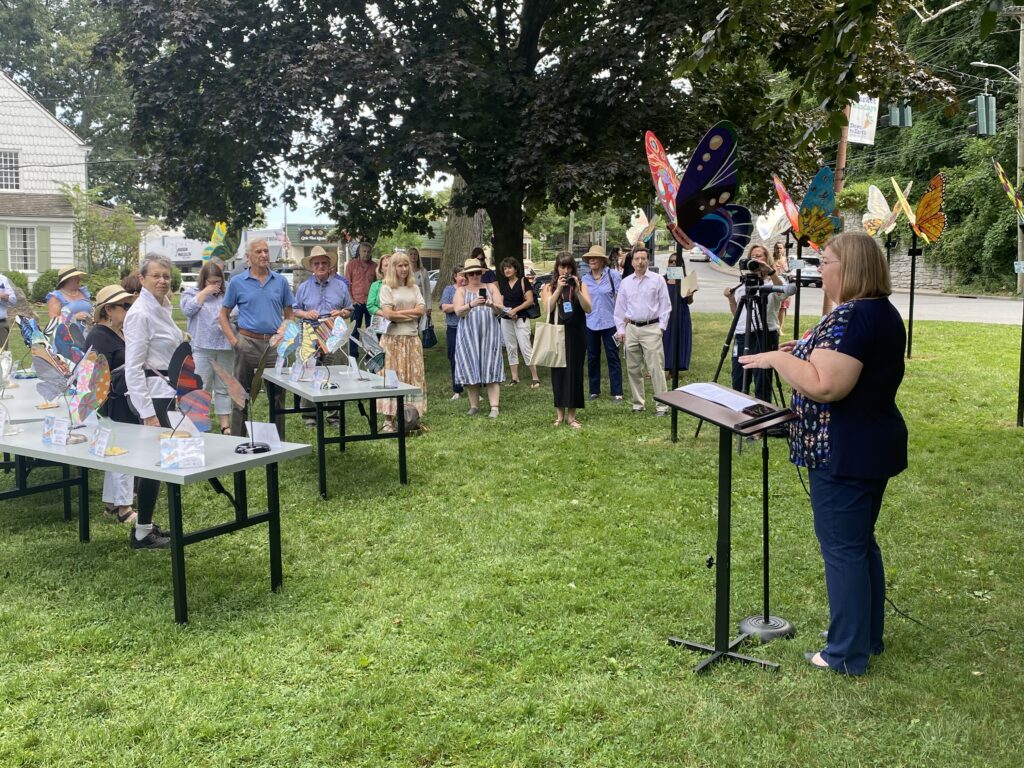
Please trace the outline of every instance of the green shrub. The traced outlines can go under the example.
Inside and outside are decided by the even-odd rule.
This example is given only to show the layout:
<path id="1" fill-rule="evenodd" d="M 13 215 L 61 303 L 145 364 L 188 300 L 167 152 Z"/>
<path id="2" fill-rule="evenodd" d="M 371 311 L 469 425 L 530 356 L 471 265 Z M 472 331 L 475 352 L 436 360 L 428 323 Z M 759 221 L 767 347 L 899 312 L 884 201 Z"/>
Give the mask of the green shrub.
<path id="1" fill-rule="evenodd" d="M 99 290 L 109 285 L 119 284 L 121 279 L 120 270 L 116 267 L 108 267 L 97 271 L 87 277 L 85 284 L 88 289 L 91 296 L 95 297 Z"/>
<path id="2" fill-rule="evenodd" d="M 172 292 L 176 293 L 179 291 L 181 283 L 181 276 L 182 274 L 180 269 L 172 265 L 171 275 L 172 273 L 171 288 Z"/>
<path id="3" fill-rule="evenodd" d="M 21 289 L 23 293 L 28 294 L 29 290 L 28 280 L 24 273 L 16 270 L 2 272 L 16 287 Z"/>
<path id="4" fill-rule="evenodd" d="M 51 269 L 39 274 L 32 286 L 31 297 L 34 302 L 45 302 L 47 294 L 56 288 L 58 274 L 58 270 Z"/>

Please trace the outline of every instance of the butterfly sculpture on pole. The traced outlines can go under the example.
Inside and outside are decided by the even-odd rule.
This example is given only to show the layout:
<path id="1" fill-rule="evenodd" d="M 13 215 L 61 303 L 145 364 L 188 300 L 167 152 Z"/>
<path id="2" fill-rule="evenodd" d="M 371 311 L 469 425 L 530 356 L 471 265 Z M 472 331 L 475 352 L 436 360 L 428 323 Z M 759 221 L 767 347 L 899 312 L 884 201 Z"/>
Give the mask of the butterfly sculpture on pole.
<path id="1" fill-rule="evenodd" d="M 774 185 L 784 211 L 794 234 L 798 239 L 798 258 L 800 244 L 809 245 L 817 251 L 821 251 L 829 239 L 842 230 L 842 220 L 835 212 L 834 172 L 829 167 L 821 167 L 812 180 L 798 208 L 778 177 L 773 175 Z"/>
<path id="2" fill-rule="evenodd" d="M 699 142 L 681 178 L 676 175 L 662 145 L 653 132 L 648 131 L 645 140 L 648 162 L 657 196 L 665 211 L 669 230 L 677 242 L 685 248 L 698 247 L 711 258 L 731 266 L 737 262 L 750 239 L 753 227 L 749 210 L 732 202 L 738 187 L 738 169 L 736 163 L 737 135 L 732 124 L 724 121 L 715 125 Z"/>
<path id="3" fill-rule="evenodd" d="M 907 359 L 912 357 L 913 327 L 917 257 L 924 252 L 918 245 L 919 237 L 929 244 L 936 243 L 946 228 L 947 218 L 943 210 L 945 178 L 944 174 L 940 173 L 932 177 L 915 210 L 911 208 L 904 193 L 894 178 L 891 178 L 898 205 L 906 215 L 912 230 L 911 239 L 911 246 L 908 250 L 911 260 L 910 290 L 907 329 Z"/>

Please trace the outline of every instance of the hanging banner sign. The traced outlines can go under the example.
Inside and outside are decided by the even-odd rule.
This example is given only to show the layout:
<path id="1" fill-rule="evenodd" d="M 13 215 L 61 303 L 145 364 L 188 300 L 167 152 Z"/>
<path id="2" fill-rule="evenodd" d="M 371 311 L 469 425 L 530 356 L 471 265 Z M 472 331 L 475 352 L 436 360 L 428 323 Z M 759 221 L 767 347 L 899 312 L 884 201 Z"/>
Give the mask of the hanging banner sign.
<path id="1" fill-rule="evenodd" d="M 853 143 L 873 145 L 876 131 L 879 103 L 879 99 L 860 94 L 858 102 L 851 102 L 848 135 L 848 142 Z"/>

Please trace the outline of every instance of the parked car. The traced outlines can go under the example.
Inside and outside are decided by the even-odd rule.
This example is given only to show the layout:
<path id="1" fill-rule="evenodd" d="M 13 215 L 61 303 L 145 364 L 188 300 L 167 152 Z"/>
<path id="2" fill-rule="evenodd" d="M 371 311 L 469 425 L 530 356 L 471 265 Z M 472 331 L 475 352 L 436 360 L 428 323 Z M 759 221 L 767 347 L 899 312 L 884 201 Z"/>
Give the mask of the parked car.
<path id="1" fill-rule="evenodd" d="M 436 295 L 436 289 L 439 278 L 440 271 L 436 269 L 428 271 L 429 282 L 431 293 L 432 295 Z"/>
<path id="2" fill-rule="evenodd" d="M 181 279 L 179 289 L 182 293 L 186 288 L 198 286 L 199 278 L 199 273 L 186 272 L 181 274 Z"/>
<path id="3" fill-rule="evenodd" d="M 819 259 L 815 257 L 804 258 L 804 265 L 800 272 L 800 283 L 802 287 L 809 286 L 820 288 L 822 287 L 822 280 L 819 268 L 820 264 Z M 786 275 L 786 279 L 791 283 L 795 283 L 797 278 L 796 269 L 791 269 Z"/>

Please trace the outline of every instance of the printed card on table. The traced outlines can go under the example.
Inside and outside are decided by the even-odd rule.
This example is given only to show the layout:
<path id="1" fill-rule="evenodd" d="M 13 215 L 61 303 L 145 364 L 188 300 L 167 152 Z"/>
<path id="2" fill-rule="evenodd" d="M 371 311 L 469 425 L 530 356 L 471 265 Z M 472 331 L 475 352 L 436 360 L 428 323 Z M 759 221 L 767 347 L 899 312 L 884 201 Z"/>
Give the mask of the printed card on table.
<path id="1" fill-rule="evenodd" d="M 111 428 L 97 427 L 93 434 L 92 438 L 89 445 L 89 453 L 101 458 L 106 456 L 108 447 L 112 434 Z"/>
<path id="2" fill-rule="evenodd" d="M 200 438 L 161 438 L 160 443 L 160 467 L 167 469 L 181 469 L 196 468 L 205 466 L 205 459 L 204 440 Z"/>
<path id="3" fill-rule="evenodd" d="M 387 388 L 398 388 L 399 386 L 398 372 L 392 369 L 387 369 L 384 373 L 384 386 Z"/>
<path id="4" fill-rule="evenodd" d="M 43 427 L 42 442 L 45 444 L 60 445 L 62 446 L 67 444 L 70 433 L 71 425 L 68 419 L 49 416 L 44 419 Z"/>

